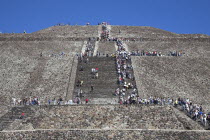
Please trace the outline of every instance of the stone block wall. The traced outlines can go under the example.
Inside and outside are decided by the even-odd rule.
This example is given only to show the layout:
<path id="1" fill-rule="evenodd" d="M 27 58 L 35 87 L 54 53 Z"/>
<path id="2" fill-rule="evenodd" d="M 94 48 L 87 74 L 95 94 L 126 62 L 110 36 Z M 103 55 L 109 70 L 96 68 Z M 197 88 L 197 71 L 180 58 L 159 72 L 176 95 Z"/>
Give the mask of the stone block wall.
<path id="1" fill-rule="evenodd" d="M 140 38 L 144 37 L 149 38 L 156 38 L 173 37 L 177 37 L 178 35 L 174 33 L 166 31 L 156 28 L 145 26 L 112 26 L 111 31 L 111 32 L 112 37 L 117 37 L 122 38 L 120 37 L 127 38 Z"/>
<path id="2" fill-rule="evenodd" d="M 164 30 L 152 27 L 146 26 L 111 26 L 111 33 L 110 33 L 112 37 L 124 38 L 131 39 L 129 40 L 135 39 L 137 40 L 142 38 L 153 39 L 157 39 L 178 38 L 182 39 L 183 38 L 189 38 L 193 39 L 202 38 L 209 38 L 209 36 L 208 35 L 200 34 L 178 34 Z"/>
<path id="3" fill-rule="evenodd" d="M 32 107 L 32 110 L 36 110 L 34 114 L 26 113 L 26 117 L 31 116 L 25 120 L 21 121 L 17 120 L 12 123 L 6 130 L 19 130 L 27 128 L 31 125 L 31 129 L 167 129 L 165 130 L 172 129 L 180 129 L 178 130 L 193 129 L 199 130 L 204 129 L 193 121 L 188 119 L 183 119 L 183 116 L 178 115 L 170 106 L 151 106 L 137 105 L 133 106 L 117 105 L 79 105 L 81 106 L 76 105 L 70 106 L 37 106 Z M 178 121 L 181 119 L 183 121 Z"/>
<path id="4" fill-rule="evenodd" d="M 210 78 L 209 80 L 210 75 L 209 71 L 210 67 L 209 68 L 210 59 L 206 58 L 178 57 L 132 57 L 133 66 L 140 97 L 145 98 L 149 98 L 150 96 L 157 97 L 163 97 L 167 98 L 169 97 L 174 99 L 179 98 L 188 98 L 195 103 L 199 104 L 206 108 L 206 110 L 209 109 L 210 103 L 209 105 L 210 94 L 209 96 Z"/>
<path id="5" fill-rule="evenodd" d="M 210 138 L 210 132 L 208 131 L 188 131 L 174 130 L 176 131 L 170 130 L 119 130 L 97 130 L 99 129 L 93 130 L 71 130 L 66 129 L 68 130 L 43 130 L 23 131 L 12 131 L 0 132 L 0 139 L 5 139 L 9 140 L 16 139 L 35 139 L 46 140 L 51 139 L 49 140 L 60 139 L 58 140 L 64 139 L 79 140 L 77 139 L 84 140 L 99 140 L 97 139 L 104 140 L 110 139 L 113 140 L 129 140 L 133 139 L 144 140 L 155 140 L 159 139 L 164 140 L 179 140 L 177 139 L 184 140 L 209 140 Z"/>
<path id="6" fill-rule="evenodd" d="M 0 95 L 2 102 L 6 105 L 10 105 L 11 99 L 14 98 L 25 98 L 31 96 L 33 97 L 36 96 L 41 100 L 41 104 L 46 103 L 45 99 L 48 98 L 49 99 L 58 98 L 59 96 L 66 97 L 67 87 L 68 87 L 70 71 L 72 66 L 73 57 L 76 56 L 76 53 L 80 53 L 83 43 L 82 41 L 75 42 L 73 41 L 27 41 L 2 41 L 0 49 L 2 53 L 0 57 L 0 74 L 0 89 L 1 87 Z M 77 65 L 73 66 L 77 68 Z"/>
<path id="7" fill-rule="evenodd" d="M 86 38 L 93 37 L 98 37 L 98 26 L 70 26 L 66 25 L 68 26 L 53 26 L 46 29 L 41 30 L 37 32 L 32 33 L 35 34 L 45 34 L 60 37 L 58 36 L 67 37 L 72 37 L 81 38 L 88 37 Z"/>
<path id="8" fill-rule="evenodd" d="M 99 49 L 98 47 L 98 52 L 100 52 L 100 55 L 106 54 L 104 55 L 109 54 L 110 55 L 116 52 L 115 43 L 116 42 L 110 41 L 111 42 L 106 41 L 104 42 L 100 42 L 98 43 Z"/>

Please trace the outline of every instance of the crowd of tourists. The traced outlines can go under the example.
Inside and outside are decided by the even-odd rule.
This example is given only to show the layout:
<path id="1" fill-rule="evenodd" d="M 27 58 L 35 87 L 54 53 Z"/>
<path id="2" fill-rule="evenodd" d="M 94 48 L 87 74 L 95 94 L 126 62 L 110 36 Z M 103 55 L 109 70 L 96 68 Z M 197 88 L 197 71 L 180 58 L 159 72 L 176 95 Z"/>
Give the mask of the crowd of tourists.
<path id="1" fill-rule="evenodd" d="M 56 53 L 54 52 L 50 53 L 46 53 L 40 52 L 39 55 L 41 57 L 49 57 L 58 58 L 62 58 L 72 56 L 72 52 L 68 53 L 62 52 Z"/>
<path id="2" fill-rule="evenodd" d="M 109 30 L 107 25 L 109 24 L 105 22 L 102 22 L 101 26 L 102 24 L 102 26 L 101 40 L 108 40 L 109 39 L 110 31 L 111 30 Z"/>
<path id="3" fill-rule="evenodd" d="M 28 98 L 19 98 L 15 99 L 17 98 L 12 98 L 12 104 L 13 106 L 32 105 L 66 105 L 81 104 L 81 99 L 78 97 L 74 98 L 74 100 L 63 100 L 63 98 L 61 97 L 59 97 L 51 99 L 45 98 L 47 99 L 40 99 L 37 97 L 30 97 Z M 77 94 L 82 94 L 82 90 L 79 90 L 81 91 Z"/>
<path id="4" fill-rule="evenodd" d="M 200 120 L 205 126 L 207 123 L 207 121 L 210 121 L 210 112 L 205 112 L 202 106 L 203 105 L 193 104 L 193 102 L 188 99 L 190 98 L 180 98 L 174 99 L 167 97 L 169 98 L 152 97 L 146 98 L 142 98 L 137 95 L 135 96 L 135 94 L 133 93 L 131 95 L 127 96 L 127 98 L 120 98 L 119 103 L 122 104 L 134 104 L 151 105 L 173 105 L 173 106 L 178 108 L 183 111 L 190 117 L 194 120 Z M 119 95 L 125 95 L 125 93 L 122 93 L 126 91 L 127 90 L 119 90 L 119 87 L 116 91 L 116 94 Z"/>
<path id="5" fill-rule="evenodd" d="M 16 106 L 19 105 L 47 105 L 45 104 L 54 105 L 59 105 L 64 104 L 64 99 L 63 101 L 62 97 L 59 97 L 56 101 L 56 98 L 51 99 L 47 99 L 46 97 L 46 99 L 42 99 L 42 100 L 37 97 L 31 97 L 27 98 L 19 98 L 15 99 L 17 98 L 12 98 L 12 105 Z"/>
<path id="6" fill-rule="evenodd" d="M 179 98 L 175 100 L 174 105 L 176 108 L 179 105 L 180 106 L 182 111 L 183 111 L 190 117 L 194 120 L 197 121 L 197 120 L 201 122 L 204 126 L 207 126 L 207 123 L 210 127 L 210 112 L 205 112 L 202 106 L 202 105 L 195 104 L 187 98 L 188 99 L 185 99 Z"/>
<path id="7" fill-rule="evenodd" d="M 116 68 L 118 76 L 118 82 L 119 86 L 116 90 L 114 95 L 119 96 L 119 103 L 122 104 L 125 100 L 126 96 L 128 96 L 132 102 L 135 97 L 136 99 L 137 93 L 137 89 L 135 84 L 134 81 L 133 69 L 131 63 L 131 58 L 129 54 L 126 50 L 121 40 L 117 40 L 116 42 L 118 49 L 117 47 L 116 58 Z M 131 91 L 131 93 L 128 92 Z M 132 103 L 131 101 L 130 103 Z M 128 95 L 129 94 L 131 95 Z"/>
<path id="8" fill-rule="evenodd" d="M 127 51 L 127 54 L 130 56 L 182 56 L 185 54 L 183 53 L 181 52 L 183 51 L 171 51 L 168 53 L 164 54 L 160 52 L 156 51 L 149 51 L 151 52 L 144 51 L 140 51 L 136 50 L 138 51 Z M 105 57 L 115 57 L 115 54 L 114 53 L 110 54 L 100 53 L 102 52 L 97 51 L 96 56 Z"/>
<path id="9" fill-rule="evenodd" d="M 161 54 L 163 53 L 156 51 L 154 51 L 150 52 L 152 51 L 148 52 L 143 50 L 144 51 L 135 50 L 137 51 L 133 51 L 129 52 L 132 56 L 181 56 L 185 54 L 181 51 L 170 51 L 170 52 L 166 54 Z"/>
<path id="10" fill-rule="evenodd" d="M 121 104 L 134 104 L 151 105 L 171 105 L 175 107 L 180 109 L 180 110 L 185 112 L 187 116 L 188 116 L 193 119 L 193 120 L 198 121 L 203 125 L 206 126 L 210 126 L 210 112 L 205 112 L 202 106 L 203 105 L 193 104 L 193 102 L 188 99 L 190 98 L 181 98 L 173 99 L 168 97 L 168 98 L 150 97 L 148 99 L 144 98 L 144 99 L 138 96 L 139 95 L 132 97 L 132 95 L 131 95 L 126 98 L 125 97 L 123 101 L 122 99 L 118 102 Z M 124 91 L 120 91 L 120 94 L 124 93 L 122 92 Z"/>
<path id="11" fill-rule="evenodd" d="M 28 98 L 21 98 L 23 99 L 19 98 L 12 98 L 12 104 L 15 105 L 40 105 L 40 99 L 39 101 L 38 97 L 30 97 Z"/>

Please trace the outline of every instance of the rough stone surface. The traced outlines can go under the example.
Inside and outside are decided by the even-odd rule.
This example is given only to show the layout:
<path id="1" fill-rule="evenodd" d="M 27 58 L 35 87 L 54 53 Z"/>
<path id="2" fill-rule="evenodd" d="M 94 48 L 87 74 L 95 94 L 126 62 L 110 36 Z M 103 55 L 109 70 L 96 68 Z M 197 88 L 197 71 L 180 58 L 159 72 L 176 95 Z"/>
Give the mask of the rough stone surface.
<path id="1" fill-rule="evenodd" d="M 176 129 L 183 130 L 187 129 L 196 130 L 202 130 L 203 128 L 195 122 L 189 119 L 184 119 L 183 115 L 178 114 L 174 111 L 172 107 L 168 106 L 154 106 L 134 105 L 136 106 L 131 105 L 127 106 L 121 105 L 74 105 L 72 106 L 49 106 L 33 107 L 29 110 L 26 116 L 28 116 L 27 120 L 20 121 L 16 121 L 7 128 L 7 130 L 14 130 L 13 124 L 17 125 L 19 129 L 31 126 L 34 129 Z M 37 110 L 34 112 L 30 111 L 30 110 Z"/>
<path id="2" fill-rule="evenodd" d="M 209 140 L 210 138 L 210 132 L 208 131 L 182 131 L 176 130 L 178 131 L 170 130 L 35 130 L 33 131 L 14 131 L 0 132 L 0 138 L 3 139 L 11 140 L 15 138 L 16 139 L 42 139 L 40 140 L 49 139 L 64 139 L 79 140 L 77 139 L 85 140 L 89 139 L 94 140 L 99 140 L 97 139 L 104 140 L 110 139 L 117 140 L 129 140 L 133 139 L 148 140 L 155 140 L 159 139 L 164 140 L 194 140 Z"/>
<path id="3" fill-rule="evenodd" d="M 100 42 L 97 44 L 101 47 L 98 48 L 98 52 L 100 52 L 100 55 L 106 54 L 104 55 L 109 54 L 110 55 L 116 52 L 116 49 L 114 45 L 115 45 L 115 42 L 109 41 L 111 42 L 104 41 L 106 42 Z"/>
<path id="4" fill-rule="evenodd" d="M 188 98 L 195 103 L 200 104 L 210 110 L 209 106 L 210 106 L 209 102 L 210 96 L 209 91 L 210 83 L 210 79 L 207 77 L 210 77 L 210 58 L 202 58 L 180 57 L 132 57 L 132 61 L 134 66 L 134 70 L 137 84 L 140 97 L 149 98 L 150 96 L 163 97 L 167 98 L 168 97 L 175 99 L 179 97 L 182 98 Z"/>
<path id="5" fill-rule="evenodd" d="M 73 98 L 74 84 L 75 84 L 76 74 L 78 62 L 77 57 L 74 57 L 72 61 L 72 65 L 71 69 L 69 73 L 69 83 L 68 81 L 69 85 L 67 86 L 66 99 L 67 101 Z"/>
<path id="6" fill-rule="evenodd" d="M 157 28 L 145 26 L 112 26 L 111 31 L 111 33 L 112 37 L 125 38 L 131 38 L 129 39 L 136 38 L 134 39 L 141 38 L 150 38 L 154 39 L 159 38 L 202 38 L 209 37 L 208 35 L 198 34 L 178 34 L 167 31 L 162 30 Z"/>
<path id="7" fill-rule="evenodd" d="M 1 52 L 0 61 L 0 90 L 1 88 L 0 94 L 1 98 L 6 105 L 10 104 L 11 98 L 23 98 L 31 96 L 36 96 L 41 99 L 42 103 L 44 102 L 45 98 L 57 98 L 60 96 L 65 97 L 69 80 L 70 71 L 72 66 L 72 60 L 76 53 L 81 51 L 81 49 L 83 42 L 62 41 L 51 41 L 53 42 L 45 41 L 30 41 L 26 42 L 16 41 L 11 41 L 3 43 L 0 48 Z M 62 51 L 65 55 L 61 55 Z M 42 57 L 39 56 L 42 52 Z"/>
<path id="8" fill-rule="evenodd" d="M 34 33 L 32 34 L 44 34 L 60 37 L 74 37 L 78 38 L 91 37 L 98 37 L 98 26 L 71 26 L 65 25 L 67 26 L 53 26 L 46 29 L 44 29 Z"/>

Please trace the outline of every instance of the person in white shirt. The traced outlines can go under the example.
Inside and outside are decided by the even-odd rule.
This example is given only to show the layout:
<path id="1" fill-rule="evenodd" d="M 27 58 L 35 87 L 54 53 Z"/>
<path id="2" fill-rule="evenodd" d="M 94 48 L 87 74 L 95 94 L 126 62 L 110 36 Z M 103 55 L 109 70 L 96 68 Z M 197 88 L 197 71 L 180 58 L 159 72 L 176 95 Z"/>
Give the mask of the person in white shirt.
<path id="1" fill-rule="evenodd" d="M 16 105 L 16 98 L 12 98 L 13 104 L 14 105 Z"/>

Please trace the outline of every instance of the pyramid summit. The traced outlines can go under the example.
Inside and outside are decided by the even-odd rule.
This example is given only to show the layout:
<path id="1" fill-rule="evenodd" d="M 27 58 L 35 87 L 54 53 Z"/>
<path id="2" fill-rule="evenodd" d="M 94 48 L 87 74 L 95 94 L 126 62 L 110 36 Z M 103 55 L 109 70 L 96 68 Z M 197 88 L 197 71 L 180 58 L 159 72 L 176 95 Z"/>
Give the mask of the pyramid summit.
<path id="1" fill-rule="evenodd" d="M 99 25 L 95 26 L 88 25 L 84 26 L 54 26 L 32 33 L 10 34 L 0 34 L 0 58 L 1 75 L 0 88 L 0 138 L 5 139 L 12 139 L 15 137 L 18 139 L 187 139 L 210 139 L 210 105 L 209 101 L 210 97 L 209 91 L 210 83 L 210 36 L 201 34 L 178 34 L 151 27 L 143 26 L 113 26 L 104 22 Z"/>

